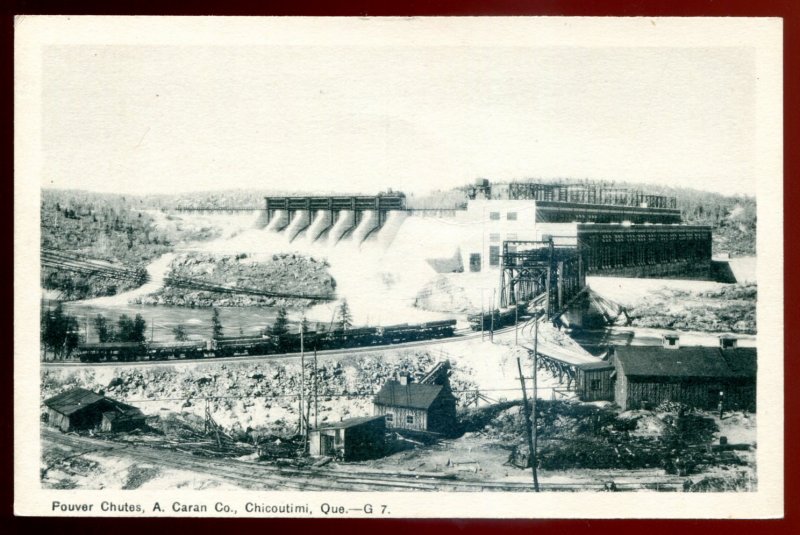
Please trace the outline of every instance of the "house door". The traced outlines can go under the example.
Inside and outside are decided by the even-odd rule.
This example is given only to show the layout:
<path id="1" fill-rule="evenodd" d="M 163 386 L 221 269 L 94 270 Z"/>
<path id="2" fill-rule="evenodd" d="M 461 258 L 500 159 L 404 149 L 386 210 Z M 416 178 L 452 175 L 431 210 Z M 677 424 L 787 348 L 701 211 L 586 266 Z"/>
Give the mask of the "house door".
<path id="1" fill-rule="evenodd" d="M 320 455 L 330 455 L 333 453 L 334 445 L 334 437 L 326 435 L 321 435 L 321 440 Z"/>

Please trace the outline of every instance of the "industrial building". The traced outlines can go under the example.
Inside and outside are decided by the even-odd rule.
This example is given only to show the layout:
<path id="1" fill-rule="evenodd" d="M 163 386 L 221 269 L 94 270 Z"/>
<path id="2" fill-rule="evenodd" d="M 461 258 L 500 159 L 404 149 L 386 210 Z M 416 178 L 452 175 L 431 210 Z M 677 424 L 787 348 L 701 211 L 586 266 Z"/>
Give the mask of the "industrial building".
<path id="1" fill-rule="evenodd" d="M 331 456 L 340 458 L 345 461 L 351 461 L 364 460 L 379 457 L 384 454 L 386 425 L 384 416 L 368 416 L 366 417 L 352 418 L 338 422 L 325 424 L 311 431 L 309 437 L 309 452 L 311 456 Z"/>
<path id="2" fill-rule="evenodd" d="M 711 227 L 682 224 L 675 198 L 648 194 L 632 190 L 591 186 L 512 183 L 493 193 L 492 186 L 484 180 L 472 190 L 466 209 L 456 217 L 474 229 L 472 237 L 459 245 L 465 271 L 477 272 L 500 268 L 503 242 L 525 241 L 536 242 L 552 240 L 556 247 L 576 249 L 581 258 L 583 271 L 588 275 L 607 275 L 637 277 L 661 277 L 708 278 L 711 273 Z"/>
<path id="3" fill-rule="evenodd" d="M 694 408 L 717 409 L 721 400 L 725 409 L 755 410 L 756 400 L 757 351 L 753 348 L 740 348 L 728 337 L 720 337 L 720 347 L 681 346 L 676 336 L 666 337 L 662 346 L 615 346 L 607 360 L 580 364 L 575 368 L 576 392 L 582 401 L 606 400 L 615 402 L 622 410 L 652 408 L 663 402 L 678 402 Z"/>
<path id="4" fill-rule="evenodd" d="M 73 388 L 44 401 L 48 425 L 58 428 L 64 432 L 80 430 L 95 430 L 111 432 L 127 431 L 144 426 L 145 417 L 139 409 L 82 388 Z"/>

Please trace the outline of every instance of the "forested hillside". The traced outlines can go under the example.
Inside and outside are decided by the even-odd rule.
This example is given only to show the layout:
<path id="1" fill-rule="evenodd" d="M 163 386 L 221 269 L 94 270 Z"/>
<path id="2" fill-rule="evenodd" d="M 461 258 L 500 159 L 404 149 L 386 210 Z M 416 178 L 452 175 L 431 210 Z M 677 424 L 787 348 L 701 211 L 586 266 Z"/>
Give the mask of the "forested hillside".
<path id="1" fill-rule="evenodd" d="M 155 228 L 152 220 L 147 214 L 133 209 L 142 203 L 140 198 L 77 191 L 43 190 L 41 204 L 41 248 L 70 252 L 87 258 L 103 260 L 131 268 L 142 268 L 152 259 L 172 249 L 171 241 Z M 80 274 L 63 269 L 42 268 L 42 288 L 58 291 L 62 298 L 69 300 L 113 294 L 133 288 L 139 283 L 134 280 L 115 280 L 95 275 Z"/>

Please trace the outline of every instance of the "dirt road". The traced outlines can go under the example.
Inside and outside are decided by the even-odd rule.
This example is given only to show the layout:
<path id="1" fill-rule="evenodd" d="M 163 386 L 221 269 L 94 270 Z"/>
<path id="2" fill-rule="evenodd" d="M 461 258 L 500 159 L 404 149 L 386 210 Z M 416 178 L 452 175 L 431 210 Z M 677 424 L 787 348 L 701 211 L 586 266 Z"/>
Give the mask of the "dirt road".
<path id="1" fill-rule="evenodd" d="M 134 445 L 74 435 L 67 435 L 55 430 L 45 428 L 41 430 L 43 444 L 66 446 L 77 452 L 85 451 L 96 457 L 125 458 L 170 469 L 194 472 L 225 480 L 239 487 L 254 490 L 278 490 L 283 489 L 302 490 L 389 491 L 489 491 L 528 492 L 533 491 L 531 483 L 497 481 L 487 481 L 482 474 L 467 475 L 447 473 L 383 471 L 348 465 L 345 469 L 337 468 L 301 468 L 281 467 L 254 462 L 231 459 L 208 459 L 170 450 L 156 449 L 143 445 Z M 643 480 L 617 483 L 617 490 L 649 490 L 672 491 L 677 490 L 683 482 L 673 477 L 655 477 L 649 473 L 643 475 L 648 481 Z M 569 482 L 540 482 L 543 491 L 594 491 L 603 489 L 606 478 L 599 478 L 595 481 Z"/>

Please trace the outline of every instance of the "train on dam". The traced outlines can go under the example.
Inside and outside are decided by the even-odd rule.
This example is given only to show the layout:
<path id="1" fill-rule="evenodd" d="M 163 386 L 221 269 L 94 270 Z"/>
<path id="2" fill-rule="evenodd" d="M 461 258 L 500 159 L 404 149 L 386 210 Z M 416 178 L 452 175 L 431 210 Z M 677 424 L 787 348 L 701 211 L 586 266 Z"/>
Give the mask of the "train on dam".
<path id="1" fill-rule="evenodd" d="M 443 320 L 416 324 L 403 324 L 388 326 L 354 328 L 345 330 L 328 328 L 323 324 L 317 324 L 316 329 L 304 333 L 302 339 L 299 333 L 292 333 L 277 337 L 265 333 L 260 336 L 225 337 L 212 339 L 177 342 L 120 342 L 84 343 L 79 345 L 76 353 L 81 362 L 125 362 L 151 360 L 197 359 L 206 358 L 295 353 L 301 351 L 301 343 L 306 351 L 342 349 L 386 345 L 453 337 L 457 320 Z"/>

